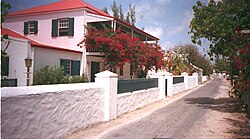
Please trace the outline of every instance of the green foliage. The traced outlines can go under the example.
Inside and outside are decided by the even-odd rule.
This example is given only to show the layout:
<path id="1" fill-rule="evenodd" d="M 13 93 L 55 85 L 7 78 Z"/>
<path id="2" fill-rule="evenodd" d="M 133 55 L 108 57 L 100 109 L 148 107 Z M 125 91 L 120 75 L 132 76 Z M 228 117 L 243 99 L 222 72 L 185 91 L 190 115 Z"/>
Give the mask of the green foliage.
<path id="1" fill-rule="evenodd" d="M 111 6 L 111 7 L 113 14 L 114 17 L 119 18 L 119 7 L 117 5 L 115 0 L 114 0 L 112 5 Z"/>
<path id="2" fill-rule="evenodd" d="M 182 59 L 183 62 L 181 62 L 187 66 L 182 66 L 182 70 L 178 70 L 181 72 L 179 73 L 183 72 L 183 70 L 188 70 L 184 72 L 193 72 L 194 70 L 192 66 L 189 66 L 190 62 L 191 63 L 197 67 L 203 69 L 203 74 L 206 75 L 210 75 L 211 72 L 212 74 L 212 66 L 210 60 L 199 52 L 196 46 L 191 44 L 187 44 L 185 45 L 177 46 L 174 48 L 176 52 L 180 55 L 181 55 Z"/>
<path id="3" fill-rule="evenodd" d="M 3 1 L 1 3 L 1 26 L 4 21 L 5 19 L 5 17 L 8 13 L 8 11 L 11 7 L 12 6 L 8 3 Z"/>
<path id="4" fill-rule="evenodd" d="M 53 67 L 45 66 L 44 68 L 40 69 L 40 70 L 35 72 L 34 75 L 33 84 L 36 85 L 41 85 L 56 84 L 65 83 L 65 79 L 63 74 L 64 72 L 63 73 L 63 69 L 62 67 L 58 67 L 54 66 Z"/>
<path id="5" fill-rule="evenodd" d="M 235 91 L 238 95 L 244 92 L 250 93 L 250 44 L 250 33 L 247 34 L 242 32 L 244 30 L 250 30 L 250 0 L 224 0 L 216 2 L 214 0 L 210 0 L 208 5 L 203 4 L 199 1 L 196 5 L 193 6 L 194 16 L 190 24 L 191 32 L 192 36 L 191 38 L 194 43 L 201 45 L 201 40 L 205 38 L 210 41 L 210 49 L 209 56 L 213 55 L 226 57 L 230 62 L 230 78 L 237 81 L 233 87 Z M 234 78 L 235 73 L 238 73 L 238 77 Z"/>
<path id="6" fill-rule="evenodd" d="M 204 38 L 211 42 L 210 49 L 210 55 L 216 54 L 214 55 L 232 56 L 236 53 L 236 48 L 246 46 L 247 42 L 240 40 L 235 40 L 235 33 L 237 30 L 250 29 L 250 0 L 225 0 L 216 2 L 211 0 L 208 5 L 202 4 L 200 1 L 196 3 L 198 4 L 193 6 L 194 16 L 190 24 L 191 32 L 192 36 L 191 38 L 194 43 L 201 45 L 201 40 Z"/>
<path id="7" fill-rule="evenodd" d="M 135 4 L 131 4 L 131 3 L 129 4 L 128 11 L 126 17 L 125 17 L 121 3 L 118 8 L 118 6 L 115 0 L 114 0 L 112 6 L 111 4 L 111 9 L 113 13 L 113 16 L 120 19 L 125 21 L 134 26 L 135 26 L 136 21 L 136 17 Z M 106 7 L 102 10 L 107 13 L 107 9 Z"/>
<path id="8" fill-rule="evenodd" d="M 105 8 L 101 9 L 102 11 L 108 14 L 109 14 L 108 11 L 107 7 L 103 7 Z"/>
<path id="9" fill-rule="evenodd" d="M 87 76 L 83 75 L 81 76 L 69 76 L 68 79 L 68 83 L 81 83 L 88 82 L 88 80 Z"/>
<path id="10" fill-rule="evenodd" d="M 87 77 L 83 75 L 84 76 L 64 76 L 64 74 L 63 67 L 54 66 L 50 67 L 49 66 L 45 66 L 45 67 L 37 71 L 35 71 L 33 81 L 33 85 L 41 85 L 58 84 L 75 83 L 79 83 L 88 82 Z"/>

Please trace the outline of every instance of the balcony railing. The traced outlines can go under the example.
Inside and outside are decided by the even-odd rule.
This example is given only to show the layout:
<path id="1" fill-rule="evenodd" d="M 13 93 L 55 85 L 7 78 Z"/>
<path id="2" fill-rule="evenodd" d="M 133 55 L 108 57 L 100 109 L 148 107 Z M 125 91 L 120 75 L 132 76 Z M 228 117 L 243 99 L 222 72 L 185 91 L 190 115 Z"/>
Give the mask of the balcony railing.
<path id="1" fill-rule="evenodd" d="M 98 48 L 87 48 L 86 51 L 89 52 L 100 52 L 100 49 Z"/>

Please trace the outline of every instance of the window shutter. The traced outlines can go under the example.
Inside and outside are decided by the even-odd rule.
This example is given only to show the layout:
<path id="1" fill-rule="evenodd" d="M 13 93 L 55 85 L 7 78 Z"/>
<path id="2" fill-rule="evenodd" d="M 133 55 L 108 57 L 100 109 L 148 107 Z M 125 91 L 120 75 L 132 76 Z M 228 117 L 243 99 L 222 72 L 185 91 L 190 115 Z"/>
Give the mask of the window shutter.
<path id="1" fill-rule="evenodd" d="M 72 61 L 72 65 L 71 68 L 72 66 L 71 72 L 72 70 L 72 75 L 80 75 L 80 61 Z"/>
<path id="2" fill-rule="evenodd" d="M 28 22 L 24 22 L 24 35 L 27 35 L 28 33 Z"/>
<path id="3" fill-rule="evenodd" d="M 7 56 L 1 56 L 1 76 L 8 76 L 9 74 L 9 57 Z"/>
<path id="4" fill-rule="evenodd" d="M 69 18 L 69 23 L 68 36 L 74 36 L 74 18 Z"/>
<path id="5" fill-rule="evenodd" d="M 58 35 L 58 20 L 57 19 L 53 19 L 52 22 L 52 37 L 57 37 Z"/>
<path id="6" fill-rule="evenodd" d="M 63 66 L 64 75 L 66 76 L 67 74 L 67 60 L 65 59 L 60 59 L 60 66 Z"/>
<path id="7" fill-rule="evenodd" d="M 34 29 L 34 34 L 37 34 L 38 32 L 38 21 L 34 21 L 34 25 L 35 31 Z"/>

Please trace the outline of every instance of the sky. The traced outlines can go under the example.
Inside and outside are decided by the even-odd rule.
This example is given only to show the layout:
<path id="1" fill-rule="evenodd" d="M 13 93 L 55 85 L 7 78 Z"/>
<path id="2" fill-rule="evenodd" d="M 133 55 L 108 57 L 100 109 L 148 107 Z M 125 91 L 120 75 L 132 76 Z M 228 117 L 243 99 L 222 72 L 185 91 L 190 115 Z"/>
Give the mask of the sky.
<path id="1" fill-rule="evenodd" d="M 126 14 L 128 10 L 128 6 L 131 2 L 131 4 L 135 4 L 136 8 L 136 27 L 140 28 L 145 28 L 144 31 L 149 33 L 159 38 L 160 39 L 159 43 L 162 48 L 167 50 L 177 45 L 186 44 L 192 44 L 190 34 L 187 33 L 190 31 L 189 24 L 193 16 L 192 6 L 195 5 L 198 0 L 116 0 L 116 2 L 119 6 L 121 4 L 123 8 L 124 14 Z M 3 0 L 13 5 L 9 12 L 12 12 L 29 8 L 54 2 L 60 0 Z M 86 2 L 97 8 L 101 9 L 107 6 L 110 15 L 112 15 L 111 9 L 110 7 L 114 0 L 83 0 Z M 205 54 L 208 48 L 205 43 L 203 47 L 199 46 L 198 47 L 200 51 Z M 201 0 L 202 3 L 207 3 L 209 0 Z"/>

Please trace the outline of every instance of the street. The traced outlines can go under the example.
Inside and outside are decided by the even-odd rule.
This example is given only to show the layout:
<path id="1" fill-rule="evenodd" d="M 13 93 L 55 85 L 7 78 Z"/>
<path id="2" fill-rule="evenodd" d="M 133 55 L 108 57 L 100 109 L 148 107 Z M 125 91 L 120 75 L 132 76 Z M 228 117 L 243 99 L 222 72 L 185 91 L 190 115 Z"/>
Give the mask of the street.
<path id="1" fill-rule="evenodd" d="M 232 126 L 225 121 L 230 118 L 230 113 L 229 115 L 225 105 L 230 104 L 230 100 L 227 99 L 228 84 L 224 80 L 219 78 L 216 78 L 211 81 L 198 89 L 178 100 L 166 106 L 139 120 L 125 125 L 112 130 L 102 135 L 100 138 L 105 139 L 119 138 L 120 139 L 147 139 L 158 138 L 165 139 L 174 138 L 178 139 L 183 138 L 229 138 L 229 134 L 225 131 Z"/>

